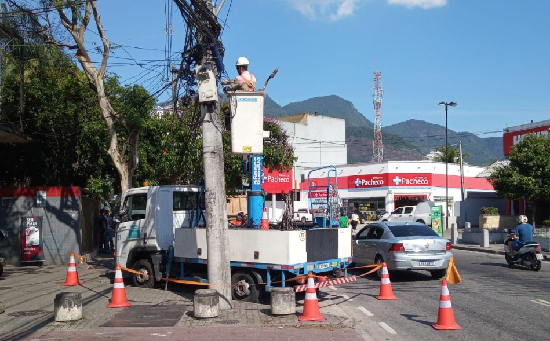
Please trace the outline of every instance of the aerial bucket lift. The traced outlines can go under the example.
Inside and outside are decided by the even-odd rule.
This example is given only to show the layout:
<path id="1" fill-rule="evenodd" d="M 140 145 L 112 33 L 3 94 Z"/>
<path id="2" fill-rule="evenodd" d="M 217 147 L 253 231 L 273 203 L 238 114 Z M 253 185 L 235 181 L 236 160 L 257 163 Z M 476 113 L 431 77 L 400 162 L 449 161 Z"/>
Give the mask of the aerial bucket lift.
<path id="1" fill-rule="evenodd" d="M 251 189 L 248 193 L 247 198 L 247 205 L 249 221 L 249 225 L 254 228 L 260 228 L 261 221 L 265 200 L 261 188 L 263 181 L 263 140 L 266 132 L 263 131 L 264 105 L 265 92 L 261 91 L 232 91 L 227 93 L 230 101 L 231 123 L 231 149 L 233 153 L 240 154 L 247 158 L 250 170 L 250 181 Z"/>

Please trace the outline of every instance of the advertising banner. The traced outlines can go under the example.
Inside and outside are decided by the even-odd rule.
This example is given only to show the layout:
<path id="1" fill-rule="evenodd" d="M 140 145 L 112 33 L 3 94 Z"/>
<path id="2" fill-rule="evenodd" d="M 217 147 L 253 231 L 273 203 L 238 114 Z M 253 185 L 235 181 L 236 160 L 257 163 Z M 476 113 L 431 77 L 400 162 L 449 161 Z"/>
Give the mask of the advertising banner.
<path id="1" fill-rule="evenodd" d="M 42 217 L 21 217 L 21 262 L 36 262 L 45 260 L 42 249 Z"/>
<path id="2" fill-rule="evenodd" d="M 293 188 L 293 175 L 292 170 L 285 172 L 279 172 L 274 170 L 270 172 L 267 168 L 263 168 L 264 180 L 261 188 L 270 194 L 275 193 L 290 193 Z"/>
<path id="3" fill-rule="evenodd" d="M 434 231 L 440 236 L 442 237 L 443 235 L 442 220 L 442 206 L 434 206 L 432 207 L 431 208 L 431 226 Z"/>

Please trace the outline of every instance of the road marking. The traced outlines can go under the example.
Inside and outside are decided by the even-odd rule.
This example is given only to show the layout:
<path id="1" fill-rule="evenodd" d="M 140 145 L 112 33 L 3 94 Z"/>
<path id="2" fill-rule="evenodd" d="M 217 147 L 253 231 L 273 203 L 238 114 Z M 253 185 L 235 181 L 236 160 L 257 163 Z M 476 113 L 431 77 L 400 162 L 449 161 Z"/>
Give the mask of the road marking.
<path id="1" fill-rule="evenodd" d="M 352 299 L 347 295 L 343 294 L 342 296 L 345 300 L 349 301 L 353 301 L 353 299 Z"/>
<path id="2" fill-rule="evenodd" d="M 396 331 L 389 326 L 384 322 L 379 322 L 378 324 L 385 330 L 389 333 L 392 334 L 396 334 Z"/>
<path id="3" fill-rule="evenodd" d="M 360 306 L 356 308 L 365 314 L 366 315 L 370 317 L 375 315 L 370 312 L 370 311 L 365 308 L 361 306 Z"/>
<path id="4" fill-rule="evenodd" d="M 328 288 L 334 291 L 337 291 L 337 288 L 333 286 L 328 286 Z"/>
<path id="5" fill-rule="evenodd" d="M 529 300 L 534 303 L 535 303 L 548 307 L 550 307 L 550 302 L 540 299 L 535 299 L 537 300 Z"/>

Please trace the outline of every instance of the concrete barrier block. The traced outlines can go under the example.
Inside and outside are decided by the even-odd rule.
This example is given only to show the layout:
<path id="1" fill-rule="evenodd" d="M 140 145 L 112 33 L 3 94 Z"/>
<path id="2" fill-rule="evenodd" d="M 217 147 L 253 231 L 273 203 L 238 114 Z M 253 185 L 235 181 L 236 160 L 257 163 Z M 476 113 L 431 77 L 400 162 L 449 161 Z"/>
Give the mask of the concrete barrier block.
<path id="1" fill-rule="evenodd" d="M 482 240 L 480 244 L 481 247 L 489 247 L 490 241 L 490 237 L 489 230 L 485 229 L 483 229 L 482 232 Z"/>
<path id="2" fill-rule="evenodd" d="M 295 294 L 294 289 L 290 287 L 277 287 L 271 289 L 271 313 L 274 315 L 288 315 L 296 313 Z"/>
<path id="3" fill-rule="evenodd" d="M 82 318 L 82 301 L 81 294 L 79 293 L 62 292 L 62 293 L 57 294 L 54 300 L 54 317 L 56 322 L 74 321 Z"/>
<path id="4" fill-rule="evenodd" d="M 208 318 L 217 317 L 219 314 L 219 293 L 214 289 L 199 289 L 195 291 L 194 300 L 194 316 L 197 318 Z"/>

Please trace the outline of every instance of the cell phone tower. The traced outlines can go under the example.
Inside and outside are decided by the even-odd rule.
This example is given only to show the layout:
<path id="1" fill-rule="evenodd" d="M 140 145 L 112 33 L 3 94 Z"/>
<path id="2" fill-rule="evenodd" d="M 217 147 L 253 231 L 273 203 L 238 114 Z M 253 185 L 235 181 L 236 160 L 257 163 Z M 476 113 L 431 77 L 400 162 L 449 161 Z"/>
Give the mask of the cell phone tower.
<path id="1" fill-rule="evenodd" d="M 382 104 L 383 92 L 380 81 L 381 81 L 381 72 L 375 70 L 374 75 L 374 81 L 375 85 L 373 89 L 373 101 L 375 112 L 374 134 L 373 145 L 373 153 L 372 162 L 378 163 L 383 161 L 383 144 L 381 126 L 381 116 L 380 109 Z"/>

